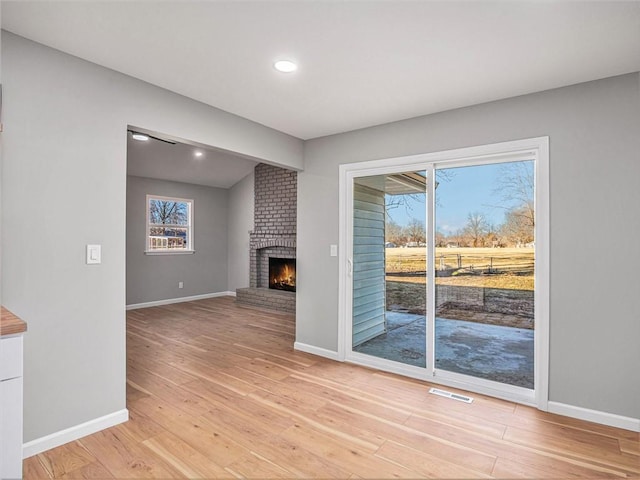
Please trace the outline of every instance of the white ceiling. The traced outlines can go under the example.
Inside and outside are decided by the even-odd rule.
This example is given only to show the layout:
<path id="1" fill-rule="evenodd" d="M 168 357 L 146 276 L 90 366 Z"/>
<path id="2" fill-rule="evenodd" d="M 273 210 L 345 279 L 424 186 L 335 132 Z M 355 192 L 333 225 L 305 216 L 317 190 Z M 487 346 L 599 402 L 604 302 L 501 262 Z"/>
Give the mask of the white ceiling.
<path id="1" fill-rule="evenodd" d="M 131 175 L 222 188 L 229 188 L 247 175 L 252 172 L 257 162 L 234 154 L 210 148 L 180 143 L 174 145 L 157 140 L 139 141 L 133 139 L 129 132 L 127 147 L 127 173 Z M 196 151 L 200 151 L 203 155 L 199 157 L 194 156 Z"/>
<path id="2" fill-rule="evenodd" d="M 12 32 L 304 139 L 308 139 L 411 117 L 640 70 L 640 2 L 593 1 L 485 2 L 394 1 L 232 1 L 176 1 L 2 2 L 2 27 Z M 296 74 L 282 74 L 271 68 L 274 59 L 289 58 L 300 62 Z"/>

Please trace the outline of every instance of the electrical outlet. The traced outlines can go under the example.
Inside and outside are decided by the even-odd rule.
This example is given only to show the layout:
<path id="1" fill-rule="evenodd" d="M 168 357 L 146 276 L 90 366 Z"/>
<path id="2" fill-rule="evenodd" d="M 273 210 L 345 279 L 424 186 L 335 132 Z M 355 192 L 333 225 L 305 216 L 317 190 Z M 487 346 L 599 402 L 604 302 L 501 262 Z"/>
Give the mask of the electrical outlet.
<path id="1" fill-rule="evenodd" d="M 181 280 L 179 283 L 178 281 L 178 288 L 181 289 L 183 288 L 184 284 Z"/>

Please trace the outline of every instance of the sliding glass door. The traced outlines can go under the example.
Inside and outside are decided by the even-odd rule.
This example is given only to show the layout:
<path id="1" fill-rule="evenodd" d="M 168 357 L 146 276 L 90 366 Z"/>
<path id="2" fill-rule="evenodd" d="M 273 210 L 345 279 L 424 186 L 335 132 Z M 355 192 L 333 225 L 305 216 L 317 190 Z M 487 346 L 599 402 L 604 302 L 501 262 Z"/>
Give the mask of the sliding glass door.
<path id="1" fill-rule="evenodd" d="M 473 155 L 474 149 L 342 166 L 342 248 L 341 285 L 345 291 L 341 301 L 343 357 L 347 360 L 415 377 L 532 403 L 539 390 L 546 399 L 547 315 L 544 300 L 548 298 L 547 267 L 539 271 L 540 256 L 546 266 L 547 224 L 539 225 L 539 207 L 548 208 L 544 194 L 546 187 L 539 185 L 541 159 L 544 172 L 548 160 L 546 139 L 532 139 L 524 149 L 517 149 L 522 143 L 499 144 L 494 153 Z"/>

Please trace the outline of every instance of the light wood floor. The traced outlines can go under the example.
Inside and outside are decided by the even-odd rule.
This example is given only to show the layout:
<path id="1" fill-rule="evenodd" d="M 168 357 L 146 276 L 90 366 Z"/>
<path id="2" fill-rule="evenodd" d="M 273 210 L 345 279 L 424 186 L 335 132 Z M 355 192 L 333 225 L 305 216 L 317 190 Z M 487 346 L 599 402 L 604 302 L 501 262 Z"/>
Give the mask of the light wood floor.
<path id="1" fill-rule="evenodd" d="M 476 395 L 472 405 L 427 394 L 429 384 L 293 351 L 295 318 L 236 306 L 233 299 L 226 297 L 128 312 L 127 345 L 129 422 L 29 458 L 24 463 L 25 479 L 46 478 L 394 478 L 640 478 L 640 440 L 636 433 L 552 415 L 504 401 Z"/>

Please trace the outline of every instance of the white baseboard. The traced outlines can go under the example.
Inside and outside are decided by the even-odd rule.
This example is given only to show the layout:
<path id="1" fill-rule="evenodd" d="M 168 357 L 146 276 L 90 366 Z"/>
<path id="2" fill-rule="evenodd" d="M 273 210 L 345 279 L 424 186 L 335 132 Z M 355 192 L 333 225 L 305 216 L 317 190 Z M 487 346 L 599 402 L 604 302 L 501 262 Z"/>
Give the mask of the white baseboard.
<path id="1" fill-rule="evenodd" d="M 63 430 L 28 442 L 23 444 L 23 458 L 27 458 L 86 436 L 127 421 L 129 417 L 128 409 L 124 409 Z"/>
<path id="2" fill-rule="evenodd" d="M 294 349 L 300 351 L 324 357 L 333 360 L 337 361 L 341 361 L 338 352 L 298 342 L 294 342 Z"/>
<path id="3" fill-rule="evenodd" d="M 187 302 L 224 296 L 236 296 L 236 292 L 227 291 L 219 292 L 197 295 L 185 297 L 181 297 L 148 302 L 135 304 L 131 304 L 126 306 L 126 310 L 131 310 L 178 303 Z"/>
<path id="4" fill-rule="evenodd" d="M 548 401 L 548 411 L 555 414 L 567 416 L 596 423 L 624 429 L 636 432 L 640 432 L 640 419 L 622 416 L 605 412 L 574 406 L 557 402 Z"/>

